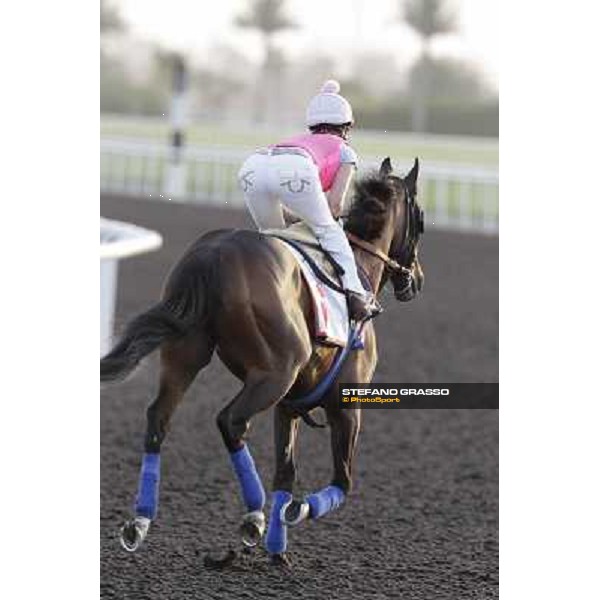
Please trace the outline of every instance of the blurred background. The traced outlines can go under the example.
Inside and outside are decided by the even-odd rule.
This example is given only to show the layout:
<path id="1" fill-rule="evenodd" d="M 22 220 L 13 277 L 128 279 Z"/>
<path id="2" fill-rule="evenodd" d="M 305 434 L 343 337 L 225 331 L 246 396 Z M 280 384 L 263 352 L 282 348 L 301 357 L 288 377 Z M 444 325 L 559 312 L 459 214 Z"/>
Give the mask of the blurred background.
<path id="1" fill-rule="evenodd" d="M 430 226 L 495 234 L 498 224 L 498 94 L 496 2 L 484 0 L 331 0 L 324 2 L 292 0 L 223 0 L 209 5 L 185 0 L 101 0 L 101 190 L 106 193 L 235 206 L 242 205 L 235 176 L 244 157 L 257 147 L 303 129 L 305 105 L 327 78 L 337 78 L 354 109 L 357 124 L 352 140 L 366 170 L 389 154 L 402 171 L 419 155 L 423 165 L 420 193 Z"/>

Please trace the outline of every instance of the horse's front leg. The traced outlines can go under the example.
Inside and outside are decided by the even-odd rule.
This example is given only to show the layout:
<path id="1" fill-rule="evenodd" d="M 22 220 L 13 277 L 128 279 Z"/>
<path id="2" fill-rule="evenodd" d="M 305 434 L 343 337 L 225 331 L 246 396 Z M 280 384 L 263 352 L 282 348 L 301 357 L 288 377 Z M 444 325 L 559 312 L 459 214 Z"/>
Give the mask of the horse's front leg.
<path id="1" fill-rule="evenodd" d="M 331 406 L 327 411 L 331 434 L 331 442 L 334 471 L 330 485 L 306 497 L 306 501 L 309 506 L 309 518 L 317 519 L 336 509 L 345 501 L 346 495 L 350 492 L 352 485 L 353 464 L 357 440 L 360 428 L 361 418 L 360 408 L 342 409 L 337 406 Z"/>
<path id="2" fill-rule="evenodd" d="M 327 393 L 324 399 L 324 405 L 330 429 L 334 472 L 330 485 L 306 497 L 305 502 L 308 507 L 308 518 L 317 519 L 338 508 L 344 501 L 352 486 L 353 463 L 355 456 L 356 445 L 361 423 L 361 408 L 341 408 L 337 392 L 337 385 L 333 385 Z M 337 381 L 371 381 L 377 361 L 377 347 L 373 327 L 370 322 L 364 332 L 364 350 L 352 354 Z"/>
<path id="3" fill-rule="evenodd" d="M 293 502 L 283 511 L 283 518 L 286 525 L 297 525 L 306 518 L 317 519 L 338 508 L 344 501 L 352 486 L 353 465 L 357 441 L 361 423 L 361 408 L 344 409 L 340 407 L 337 392 L 337 386 L 332 386 L 324 399 L 324 405 L 330 429 L 334 471 L 330 485 L 305 497 L 302 503 Z M 370 324 L 365 331 L 365 346 L 363 351 L 354 355 L 347 363 L 340 378 L 341 381 L 370 381 L 377 361 L 376 345 L 373 328 Z"/>
<path id="4" fill-rule="evenodd" d="M 293 489 L 296 475 L 295 458 L 295 448 L 298 429 L 299 419 L 291 414 L 289 410 L 279 404 L 275 409 L 274 416 L 274 433 L 276 466 L 273 481 L 273 500 L 269 522 L 269 526 L 265 542 L 267 550 L 271 556 L 272 562 L 284 564 L 289 563 L 285 554 L 287 547 L 287 525 L 293 525 L 302 520 L 308 514 L 308 505 L 293 499 Z"/>
<path id="5" fill-rule="evenodd" d="M 338 508 L 344 501 L 352 486 L 352 479 L 353 463 L 361 419 L 360 409 L 341 409 L 336 406 L 326 409 L 331 433 L 331 440 L 334 468 L 333 477 L 330 484 L 320 490 L 309 495 L 301 502 L 293 501 L 287 505 L 281 514 L 285 525 L 292 526 L 298 524 L 307 518 L 317 519 Z"/>

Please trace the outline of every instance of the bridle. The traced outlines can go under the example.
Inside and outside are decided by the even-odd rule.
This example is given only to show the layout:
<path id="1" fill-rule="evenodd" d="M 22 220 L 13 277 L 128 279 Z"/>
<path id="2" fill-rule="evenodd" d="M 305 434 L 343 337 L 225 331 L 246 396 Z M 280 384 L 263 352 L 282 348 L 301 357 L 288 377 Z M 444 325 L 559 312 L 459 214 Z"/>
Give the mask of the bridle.
<path id="1" fill-rule="evenodd" d="M 385 268 L 393 272 L 400 271 L 410 273 L 410 269 L 400 264 L 395 260 L 376 247 L 374 245 L 359 238 L 355 235 L 349 232 L 346 232 L 347 237 L 351 245 L 360 248 L 368 254 L 377 258 L 384 263 Z"/>
<path id="2" fill-rule="evenodd" d="M 416 201 L 415 194 L 411 195 L 404 180 L 401 180 L 407 205 L 407 212 L 406 227 L 402 245 L 398 252 L 399 260 L 401 264 L 412 265 L 416 258 L 416 252 L 421 235 L 424 233 L 424 212 Z"/>
<path id="3" fill-rule="evenodd" d="M 424 232 L 424 212 L 416 202 L 414 195 L 410 194 L 407 186 L 403 179 L 400 179 L 403 187 L 405 201 L 407 205 L 407 213 L 405 233 L 401 247 L 397 252 L 394 252 L 395 256 L 391 256 L 383 252 L 373 244 L 364 240 L 349 232 L 345 232 L 351 245 L 359 248 L 383 262 L 385 269 L 393 273 L 399 272 L 407 275 L 411 275 L 411 271 L 410 267 L 413 263 L 416 257 L 416 251 L 421 234 Z"/>

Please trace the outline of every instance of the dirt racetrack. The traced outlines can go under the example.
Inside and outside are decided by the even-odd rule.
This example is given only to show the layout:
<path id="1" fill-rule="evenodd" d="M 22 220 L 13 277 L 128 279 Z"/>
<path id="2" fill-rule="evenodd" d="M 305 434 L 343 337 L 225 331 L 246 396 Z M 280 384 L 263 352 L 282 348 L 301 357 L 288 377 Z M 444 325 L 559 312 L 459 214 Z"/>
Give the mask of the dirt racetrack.
<path id="1" fill-rule="evenodd" d="M 118 527 L 129 517 L 135 493 L 145 425 L 145 408 L 157 389 L 156 357 L 152 356 L 126 383 L 102 389 L 101 415 L 101 597 L 125 599 L 350 599 L 485 599 L 498 597 L 498 412 L 494 410 L 365 410 L 356 466 L 355 489 L 343 508 L 319 521 L 306 523 L 290 531 L 289 548 L 294 567 L 288 571 L 270 566 L 262 549 L 224 571 L 207 570 L 201 561 L 206 552 L 238 545 L 237 529 L 242 510 L 231 468 L 214 421 L 219 408 L 235 394 L 240 385 L 216 359 L 197 379 L 176 415 L 162 453 L 161 501 L 159 515 L 142 550 L 127 555 L 118 544 Z M 396 302 L 390 293 L 382 298 L 387 310 L 377 320 L 380 359 L 375 378 L 376 382 L 498 382 L 498 238 L 427 231 L 421 253 L 427 282 L 420 298 L 407 306 Z M 121 262 L 116 328 L 156 299 L 169 268 L 198 234 L 214 228 L 250 226 L 244 212 L 214 207 L 201 207 L 103 196 L 101 206 L 102 216 L 130 221 L 162 232 L 166 243 L 159 252 Z M 328 483 L 331 469 L 328 432 L 301 426 L 299 443 L 299 493 L 313 491 Z M 256 417 L 248 440 L 267 488 L 273 473 L 271 419 L 269 413 Z"/>

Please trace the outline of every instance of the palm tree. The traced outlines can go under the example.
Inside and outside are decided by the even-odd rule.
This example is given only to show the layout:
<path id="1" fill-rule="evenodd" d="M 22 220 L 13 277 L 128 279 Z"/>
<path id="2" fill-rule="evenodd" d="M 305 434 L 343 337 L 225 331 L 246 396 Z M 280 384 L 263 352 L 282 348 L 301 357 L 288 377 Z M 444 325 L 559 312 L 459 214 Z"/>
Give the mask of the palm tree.
<path id="1" fill-rule="evenodd" d="M 421 56 L 413 68 L 411 83 L 414 88 L 412 95 L 412 131 L 426 131 L 428 118 L 428 103 L 432 95 L 432 70 L 431 47 L 432 42 L 435 37 L 451 33 L 456 30 L 456 17 L 454 12 L 448 8 L 446 0 L 408 0 L 404 3 L 403 20 L 421 37 Z"/>
<path id="2" fill-rule="evenodd" d="M 253 0 L 247 12 L 237 17 L 234 23 L 240 27 L 256 30 L 260 33 L 264 50 L 264 56 L 261 71 L 261 76 L 257 82 L 257 91 L 255 109 L 255 120 L 262 121 L 268 111 L 268 103 L 278 88 L 277 84 L 283 67 L 283 56 L 274 45 L 274 37 L 282 31 L 296 28 L 297 24 L 285 14 L 285 0 Z"/>

